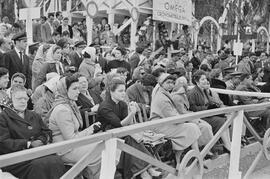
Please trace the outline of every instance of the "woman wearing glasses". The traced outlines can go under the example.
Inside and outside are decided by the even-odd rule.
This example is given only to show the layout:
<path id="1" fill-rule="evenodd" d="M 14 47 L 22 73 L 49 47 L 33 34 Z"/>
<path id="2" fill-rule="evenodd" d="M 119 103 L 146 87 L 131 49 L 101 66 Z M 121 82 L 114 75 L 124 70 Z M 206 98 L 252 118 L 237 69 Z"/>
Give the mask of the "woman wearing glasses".
<path id="1" fill-rule="evenodd" d="M 46 126 L 39 115 L 32 111 L 27 110 L 27 103 L 29 98 L 27 94 L 27 89 L 20 85 L 14 85 L 11 90 L 12 103 L 10 107 L 5 107 L 3 111 L 0 115 L 0 155 L 6 154 L 19 151 L 42 146 L 48 144 L 52 142 L 52 132 Z M 62 161 L 58 156 L 54 155 L 50 155 L 23 162 L 18 163 L 13 165 L 2 168 L 3 171 L 9 172 L 16 177 L 23 179 L 31 179 L 35 178 L 44 179 L 56 179 L 61 177 L 64 173 L 64 165 Z"/>

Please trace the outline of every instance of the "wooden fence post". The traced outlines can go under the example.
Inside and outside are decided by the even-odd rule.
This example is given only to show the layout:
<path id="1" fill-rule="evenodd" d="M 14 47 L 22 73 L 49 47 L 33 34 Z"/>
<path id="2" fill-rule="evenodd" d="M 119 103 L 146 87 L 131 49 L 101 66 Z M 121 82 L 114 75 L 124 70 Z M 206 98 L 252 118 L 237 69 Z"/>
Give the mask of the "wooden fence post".
<path id="1" fill-rule="evenodd" d="M 114 177 L 116 169 L 116 160 L 117 142 L 117 138 L 113 138 L 106 141 L 105 142 L 105 148 L 102 153 L 101 165 L 100 178 L 101 179 L 114 179 Z"/>
<path id="2" fill-rule="evenodd" d="M 243 110 L 236 112 L 238 113 L 233 122 L 233 130 L 231 148 L 230 158 L 229 175 L 229 179 L 241 179 L 241 173 L 239 170 L 240 155 L 241 147 L 241 138 L 243 122 Z"/>

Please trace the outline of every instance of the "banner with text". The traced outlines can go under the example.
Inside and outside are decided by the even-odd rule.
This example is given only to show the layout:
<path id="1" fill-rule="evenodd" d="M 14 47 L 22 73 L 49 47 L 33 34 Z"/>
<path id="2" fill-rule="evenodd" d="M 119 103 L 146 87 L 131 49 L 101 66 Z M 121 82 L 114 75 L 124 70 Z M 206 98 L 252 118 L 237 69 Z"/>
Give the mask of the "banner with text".
<path id="1" fill-rule="evenodd" d="M 153 19 L 156 20 L 169 22 L 181 24 L 190 25 L 192 24 L 192 0 L 153 0 Z"/>

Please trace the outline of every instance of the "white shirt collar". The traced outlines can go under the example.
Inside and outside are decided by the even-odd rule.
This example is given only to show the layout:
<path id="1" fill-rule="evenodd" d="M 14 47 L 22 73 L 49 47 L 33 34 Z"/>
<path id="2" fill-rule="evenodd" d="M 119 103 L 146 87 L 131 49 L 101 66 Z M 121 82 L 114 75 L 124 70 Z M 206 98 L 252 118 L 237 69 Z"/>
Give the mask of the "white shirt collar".
<path id="1" fill-rule="evenodd" d="M 14 47 L 14 49 L 20 58 L 20 53 L 21 51 L 16 47 Z"/>
<path id="2" fill-rule="evenodd" d="M 82 55 L 78 52 L 76 50 L 76 52 L 81 59 L 82 57 Z"/>

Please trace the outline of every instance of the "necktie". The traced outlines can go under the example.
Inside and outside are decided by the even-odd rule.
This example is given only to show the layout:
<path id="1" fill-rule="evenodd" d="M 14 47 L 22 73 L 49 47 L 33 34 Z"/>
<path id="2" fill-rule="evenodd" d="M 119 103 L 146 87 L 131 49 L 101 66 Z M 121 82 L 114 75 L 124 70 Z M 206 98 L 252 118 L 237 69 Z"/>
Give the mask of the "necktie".
<path id="1" fill-rule="evenodd" d="M 23 65 L 23 52 L 20 51 L 19 54 L 20 54 L 20 58 Z"/>

